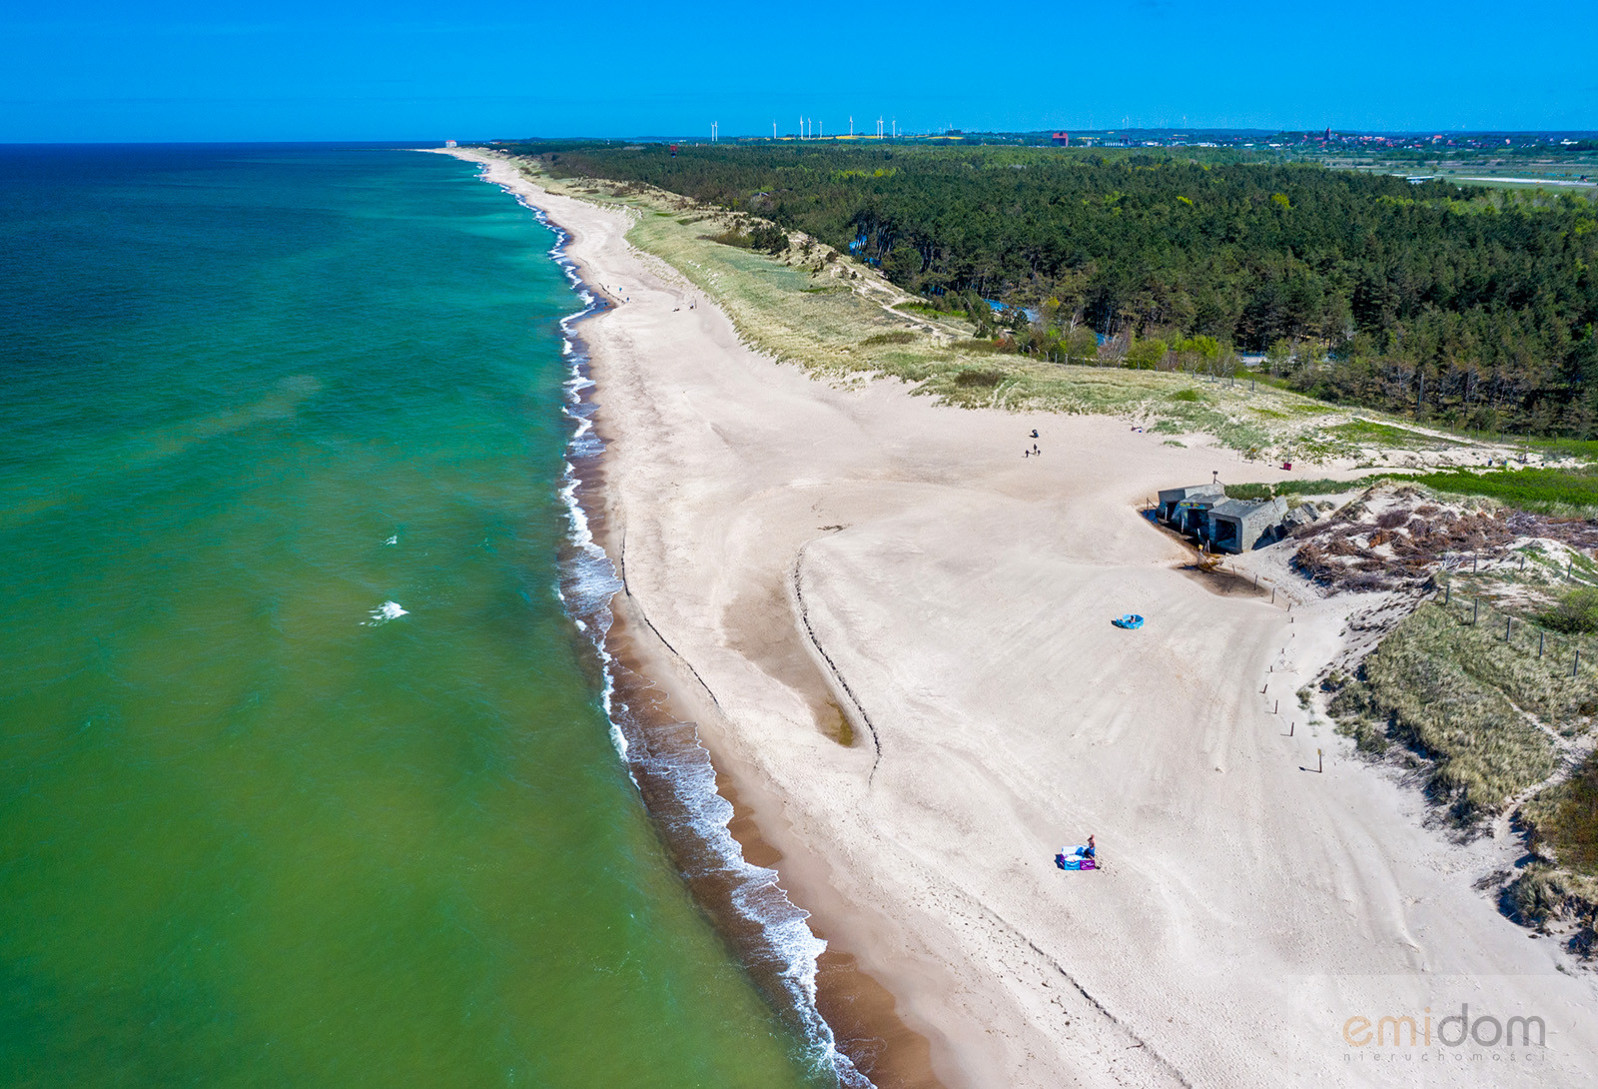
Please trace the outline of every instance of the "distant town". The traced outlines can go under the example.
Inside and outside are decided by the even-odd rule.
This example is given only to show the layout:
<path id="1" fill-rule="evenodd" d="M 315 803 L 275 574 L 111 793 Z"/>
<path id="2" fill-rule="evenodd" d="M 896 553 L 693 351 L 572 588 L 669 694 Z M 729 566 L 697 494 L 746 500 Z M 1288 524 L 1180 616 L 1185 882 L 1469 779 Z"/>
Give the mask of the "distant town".
<path id="1" fill-rule="evenodd" d="M 1121 154 L 1137 151 L 1179 153 L 1208 162 L 1315 161 L 1334 167 L 1404 175 L 1414 182 L 1441 179 L 1468 185 L 1513 188 L 1530 186 L 1575 187 L 1598 185 L 1598 131 L 1517 131 L 1391 132 L 1342 131 L 1332 127 L 1300 131 L 1249 129 L 1133 128 L 1111 130 L 975 131 L 952 128 L 928 132 L 908 132 L 892 122 L 849 120 L 843 131 L 832 131 L 812 118 L 800 118 L 798 130 L 784 132 L 774 123 L 771 135 L 722 135 L 710 124 L 702 136 L 635 136 L 610 139 L 496 140 L 492 144 L 535 142 L 548 146 L 636 146 L 645 144 L 763 146 L 813 143 L 821 146 L 889 144 L 901 145 L 1047 147 Z"/>

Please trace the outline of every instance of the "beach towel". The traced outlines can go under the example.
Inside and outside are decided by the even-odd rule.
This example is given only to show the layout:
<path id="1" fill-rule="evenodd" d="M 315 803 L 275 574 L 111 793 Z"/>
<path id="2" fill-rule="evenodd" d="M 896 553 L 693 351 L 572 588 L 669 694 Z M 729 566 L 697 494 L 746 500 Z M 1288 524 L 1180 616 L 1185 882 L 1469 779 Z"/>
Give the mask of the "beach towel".
<path id="1" fill-rule="evenodd" d="M 1092 857 L 1085 857 L 1087 845 L 1069 845 L 1061 848 L 1060 852 L 1055 856 L 1056 865 L 1063 870 L 1095 870 L 1097 866 L 1096 859 Z"/>

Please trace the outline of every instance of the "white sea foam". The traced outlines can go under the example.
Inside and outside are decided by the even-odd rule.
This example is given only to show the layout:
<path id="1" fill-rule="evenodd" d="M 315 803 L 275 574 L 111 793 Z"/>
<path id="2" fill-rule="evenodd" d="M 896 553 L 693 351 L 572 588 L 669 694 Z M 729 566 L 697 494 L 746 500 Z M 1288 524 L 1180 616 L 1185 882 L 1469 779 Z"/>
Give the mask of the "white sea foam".
<path id="1" fill-rule="evenodd" d="M 406 615 L 408 615 L 408 611 L 394 601 L 388 599 L 369 613 L 370 619 L 363 624 L 366 626 L 378 626 Z"/>
<path id="2" fill-rule="evenodd" d="M 604 445 L 590 421 L 594 407 L 583 395 L 595 385 L 585 371 L 587 360 L 572 332 L 573 325 L 599 308 L 564 249 L 568 235 L 534 205 L 515 193 L 511 194 L 557 236 L 550 255 L 566 274 L 583 306 L 562 320 L 562 353 L 569 365 L 564 412 L 573 425 L 559 491 L 566 507 L 573 558 L 564 567 L 557 591 L 567 612 L 591 640 L 604 671 L 601 700 L 614 746 L 637 786 L 637 768 L 647 769 L 670 783 L 688 826 L 682 831 L 704 845 L 706 853 L 732 891 L 732 907 L 757 927 L 763 939 L 750 955 L 767 964 L 785 992 L 810 1046 L 810 1059 L 818 1073 L 831 1074 L 844 1089 L 873 1089 L 872 1083 L 837 1046 L 834 1033 L 816 1006 L 817 961 L 827 944 L 808 928 L 809 913 L 793 904 L 779 884 L 777 871 L 749 864 L 729 829 L 734 807 L 716 791 L 716 774 L 708 753 L 691 724 L 678 724 L 687 733 L 661 746 L 630 743 L 623 722 L 628 720 L 627 708 L 615 699 L 615 660 L 604 644 L 613 619 L 609 601 L 625 588 L 614 565 L 594 539 L 591 524 L 579 498 L 576 462 L 602 453 Z"/>
<path id="3" fill-rule="evenodd" d="M 382 543 L 386 546 L 396 546 L 398 542 L 398 536 L 393 534 Z"/>
<path id="4" fill-rule="evenodd" d="M 781 985 L 812 1048 L 811 1060 L 819 1071 L 832 1073 L 844 1089 L 871 1089 L 872 1083 L 836 1045 L 836 1036 L 817 1008 L 816 981 L 819 957 L 828 945 L 808 928 L 809 913 L 795 905 L 780 886 L 777 871 L 748 863 L 729 827 L 735 809 L 715 790 L 716 770 L 693 724 L 679 723 L 677 736 L 634 758 L 656 777 L 670 783 L 693 836 L 705 844 L 711 857 L 718 860 L 721 878 L 730 887 L 733 909 L 759 927 L 765 949 L 755 951 L 758 965 L 769 969 Z"/>

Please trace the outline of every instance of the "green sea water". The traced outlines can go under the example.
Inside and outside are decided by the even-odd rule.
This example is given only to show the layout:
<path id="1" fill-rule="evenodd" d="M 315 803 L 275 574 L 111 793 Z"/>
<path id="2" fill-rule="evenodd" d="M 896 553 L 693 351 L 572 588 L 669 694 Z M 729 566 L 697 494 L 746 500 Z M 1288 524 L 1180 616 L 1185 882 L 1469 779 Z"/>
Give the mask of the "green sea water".
<path id="1" fill-rule="evenodd" d="M 370 148 L 0 148 L 0 823 L 0 1085 L 49 1087 L 784 1086 L 832 1084 L 684 892 L 610 738 L 594 656 L 556 595 L 567 525 L 559 484 L 572 423 L 560 410 L 567 373 L 558 321 L 579 305 L 549 253 L 553 234 L 465 164 L 441 157 Z"/>

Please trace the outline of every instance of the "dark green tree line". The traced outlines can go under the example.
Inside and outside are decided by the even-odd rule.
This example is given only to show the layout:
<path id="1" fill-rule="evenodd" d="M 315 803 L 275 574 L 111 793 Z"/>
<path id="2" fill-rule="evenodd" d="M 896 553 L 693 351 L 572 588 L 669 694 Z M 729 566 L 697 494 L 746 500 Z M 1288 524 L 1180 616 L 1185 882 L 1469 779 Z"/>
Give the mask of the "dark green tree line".
<path id="1" fill-rule="evenodd" d="M 539 156 L 552 172 L 648 184 L 806 233 L 876 264 L 898 284 L 1003 333 L 1006 345 L 1062 361 L 1085 358 L 1084 327 L 1109 344 L 1096 355 L 1135 365 L 1214 367 L 1233 352 L 1271 352 L 1271 368 L 1292 385 L 1324 396 L 1409 411 L 1463 425 L 1588 434 L 1598 427 L 1598 208 L 1584 196 L 1476 190 L 1302 164 L 1191 161 L 1176 155 L 1021 148 L 731 146 L 600 148 L 533 144 L 511 149 Z M 990 299 L 1036 316 L 1025 324 L 981 311 Z"/>

